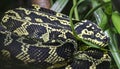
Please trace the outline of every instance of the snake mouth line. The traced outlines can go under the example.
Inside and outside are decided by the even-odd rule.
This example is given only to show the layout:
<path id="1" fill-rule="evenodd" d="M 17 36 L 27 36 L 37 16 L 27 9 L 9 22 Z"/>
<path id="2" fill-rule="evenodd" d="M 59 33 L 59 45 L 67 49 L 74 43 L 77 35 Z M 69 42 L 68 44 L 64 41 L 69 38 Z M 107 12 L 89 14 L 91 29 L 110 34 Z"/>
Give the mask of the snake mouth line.
<path id="1" fill-rule="evenodd" d="M 107 44 L 101 41 L 98 41 L 94 39 L 95 40 L 88 38 L 83 38 L 83 40 L 85 43 L 89 43 L 95 45 L 99 47 L 103 47 L 107 46 Z"/>

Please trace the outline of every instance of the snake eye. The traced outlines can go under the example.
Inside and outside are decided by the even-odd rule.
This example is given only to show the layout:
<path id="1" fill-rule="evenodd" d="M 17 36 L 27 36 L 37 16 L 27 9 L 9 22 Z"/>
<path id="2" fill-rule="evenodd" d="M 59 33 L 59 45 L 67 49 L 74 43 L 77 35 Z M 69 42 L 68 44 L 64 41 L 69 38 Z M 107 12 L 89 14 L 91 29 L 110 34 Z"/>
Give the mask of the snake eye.
<path id="1" fill-rule="evenodd" d="M 87 35 L 88 31 L 87 30 L 84 31 Z"/>

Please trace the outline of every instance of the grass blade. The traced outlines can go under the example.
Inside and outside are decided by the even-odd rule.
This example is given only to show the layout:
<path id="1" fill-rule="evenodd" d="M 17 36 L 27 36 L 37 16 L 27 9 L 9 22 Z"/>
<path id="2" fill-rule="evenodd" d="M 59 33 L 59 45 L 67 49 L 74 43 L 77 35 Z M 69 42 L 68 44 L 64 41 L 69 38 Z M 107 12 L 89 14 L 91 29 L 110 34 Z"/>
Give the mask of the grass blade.
<path id="1" fill-rule="evenodd" d="M 57 12 L 61 12 L 68 2 L 70 0 L 57 0 L 53 5 L 51 8 L 51 10 L 53 10 Z"/>

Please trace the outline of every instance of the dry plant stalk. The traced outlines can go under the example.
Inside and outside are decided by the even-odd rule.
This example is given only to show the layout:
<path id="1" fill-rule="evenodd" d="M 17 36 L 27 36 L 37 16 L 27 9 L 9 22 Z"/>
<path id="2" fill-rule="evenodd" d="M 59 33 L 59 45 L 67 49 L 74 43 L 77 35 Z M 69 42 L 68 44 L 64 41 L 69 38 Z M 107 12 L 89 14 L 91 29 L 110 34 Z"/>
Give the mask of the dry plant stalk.
<path id="1" fill-rule="evenodd" d="M 40 5 L 40 6 L 45 8 L 50 9 L 51 6 L 50 1 L 50 0 L 32 0 L 33 5 L 34 4 L 36 4 Z"/>

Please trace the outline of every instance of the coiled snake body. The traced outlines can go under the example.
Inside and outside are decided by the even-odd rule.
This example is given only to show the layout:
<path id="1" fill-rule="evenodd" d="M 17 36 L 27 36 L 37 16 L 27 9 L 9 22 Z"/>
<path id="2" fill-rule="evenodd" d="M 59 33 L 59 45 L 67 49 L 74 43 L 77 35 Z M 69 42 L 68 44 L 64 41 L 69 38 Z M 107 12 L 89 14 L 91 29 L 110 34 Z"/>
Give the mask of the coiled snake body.
<path id="1" fill-rule="evenodd" d="M 106 69 L 110 67 L 107 67 L 103 66 L 103 68 L 100 68 L 101 65 L 108 64 L 109 66 L 110 60 L 110 56 L 107 54 L 105 54 L 101 51 L 93 49 L 88 50 L 84 51 L 77 51 L 78 45 L 77 41 L 73 35 L 73 33 L 71 30 L 71 29 L 68 16 L 67 16 L 63 14 L 59 13 L 43 8 L 40 7 L 34 4 L 32 8 L 24 8 L 20 7 L 12 10 L 8 10 L 3 17 L 1 22 L 0 33 L 1 39 L 0 37 L 1 42 L 1 46 L 0 47 L 1 51 L 7 51 L 11 54 L 10 55 L 15 57 L 16 58 L 21 60 L 26 63 L 36 63 L 34 64 L 40 63 L 41 65 L 51 66 L 47 68 L 49 69 L 55 67 L 50 65 L 52 65 L 58 62 L 64 61 L 67 60 L 72 59 L 67 65 L 62 68 L 67 69 Z M 105 47 L 106 46 L 108 42 L 108 38 L 97 25 L 88 20 L 84 20 L 82 21 L 78 21 L 75 25 L 75 31 L 78 35 L 78 37 L 84 40 L 88 41 L 97 45 L 101 47 Z M 77 53 L 77 56 L 73 57 L 72 58 L 73 54 L 76 55 Z M 81 66 L 85 64 L 88 66 Z"/>

